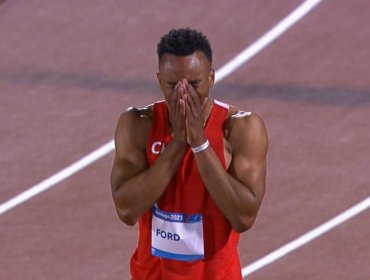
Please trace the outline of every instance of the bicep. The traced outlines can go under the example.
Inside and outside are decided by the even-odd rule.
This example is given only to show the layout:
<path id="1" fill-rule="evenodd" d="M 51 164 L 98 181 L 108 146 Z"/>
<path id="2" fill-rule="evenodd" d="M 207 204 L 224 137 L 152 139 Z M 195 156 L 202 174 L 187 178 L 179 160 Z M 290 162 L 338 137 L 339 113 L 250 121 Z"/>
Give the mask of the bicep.
<path id="1" fill-rule="evenodd" d="M 111 183 L 112 191 L 118 190 L 122 183 L 141 172 L 147 168 L 147 162 L 145 152 L 145 147 L 139 141 L 144 138 L 137 134 L 141 130 L 135 129 L 135 126 L 134 120 L 127 116 L 122 116 L 118 122 L 115 134 L 115 155 L 111 175 Z"/>
<path id="2" fill-rule="evenodd" d="M 230 135 L 230 140 L 232 151 L 232 161 L 228 172 L 237 180 L 247 187 L 253 194 L 257 198 L 261 201 L 263 197 L 265 189 L 266 171 L 266 160 L 268 145 L 268 141 L 266 129 L 263 121 L 259 116 L 252 114 L 236 121 L 234 125 L 233 131 Z"/>
<path id="3" fill-rule="evenodd" d="M 147 167 L 146 161 L 144 159 L 141 155 L 139 156 L 129 158 L 121 156 L 116 153 L 111 173 L 111 183 L 112 191 L 116 191 L 120 187 L 122 183 L 140 173 L 146 169 Z M 132 159 L 137 157 L 137 160 Z"/>

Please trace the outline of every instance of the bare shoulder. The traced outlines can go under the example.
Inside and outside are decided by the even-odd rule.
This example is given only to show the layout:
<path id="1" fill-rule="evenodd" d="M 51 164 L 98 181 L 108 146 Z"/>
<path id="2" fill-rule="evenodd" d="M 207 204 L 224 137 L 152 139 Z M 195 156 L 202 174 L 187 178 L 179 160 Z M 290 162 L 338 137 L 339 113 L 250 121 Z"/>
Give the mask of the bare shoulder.
<path id="1" fill-rule="evenodd" d="M 116 149 L 120 144 L 131 145 L 129 144 L 136 145 L 141 149 L 145 149 L 146 142 L 149 136 L 152 120 L 152 114 L 153 106 L 152 104 L 142 108 L 130 107 L 120 115 L 117 125 L 115 135 Z"/>
<path id="2" fill-rule="evenodd" d="M 244 111 L 232 106 L 231 106 L 229 110 L 229 114 L 224 126 L 225 136 L 231 147 L 235 152 L 235 148 L 249 147 L 254 149 L 258 145 L 258 149 L 267 150 L 268 140 L 267 131 L 265 123 L 261 116 L 256 113 L 249 111 Z"/>
<path id="3" fill-rule="evenodd" d="M 152 104 L 141 108 L 131 107 L 129 108 L 121 114 L 118 122 L 119 126 L 120 124 L 127 125 L 131 124 L 135 125 L 147 122 L 149 120 L 151 120 L 152 116 L 152 110 L 153 106 Z"/>

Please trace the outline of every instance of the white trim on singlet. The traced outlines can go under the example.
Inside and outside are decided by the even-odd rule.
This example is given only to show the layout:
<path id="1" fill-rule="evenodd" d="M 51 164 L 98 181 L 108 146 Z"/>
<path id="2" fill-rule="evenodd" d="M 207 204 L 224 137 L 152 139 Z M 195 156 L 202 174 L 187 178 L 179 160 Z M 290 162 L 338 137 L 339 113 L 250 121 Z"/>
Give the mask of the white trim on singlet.
<path id="1" fill-rule="evenodd" d="M 215 99 L 214 102 L 214 103 L 227 109 L 231 108 L 229 107 L 231 106 L 227 104 L 222 102 Z"/>

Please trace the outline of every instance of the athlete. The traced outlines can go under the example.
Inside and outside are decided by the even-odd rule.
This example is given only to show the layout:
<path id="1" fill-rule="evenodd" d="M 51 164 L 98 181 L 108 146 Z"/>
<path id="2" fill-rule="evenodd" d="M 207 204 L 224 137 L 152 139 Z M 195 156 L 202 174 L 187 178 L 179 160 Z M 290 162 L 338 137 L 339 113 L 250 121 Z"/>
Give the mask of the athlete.
<path id="1" fill-rule="evenodd" d="M 252 227 L 263 199 L 265 188 L 266 160 L 268 145 L 267 133 L 263 120 L 255 113 L 242 111 L 235 107 L 210 98 L 209 92 L 214 83 L 215 72 L 212 66 L 212 51 L 208 39 L 201 32 L 187 28 L 173 29 L 161 38 L 157 48 L 159 70 L 157 76 L 164 100 L 142 108 L 130 108 L 121 115 L 116 128 L 115 139 L 116 152 L 111 175 L 111 185 L 113 198 L 118 216 L 127 225 L 139 224 L 139 234 L 138 245 L 130 261 L 131 279 L 193 279 L 241 279 L 241 269 L 237 247 L 240 234 Z"/>

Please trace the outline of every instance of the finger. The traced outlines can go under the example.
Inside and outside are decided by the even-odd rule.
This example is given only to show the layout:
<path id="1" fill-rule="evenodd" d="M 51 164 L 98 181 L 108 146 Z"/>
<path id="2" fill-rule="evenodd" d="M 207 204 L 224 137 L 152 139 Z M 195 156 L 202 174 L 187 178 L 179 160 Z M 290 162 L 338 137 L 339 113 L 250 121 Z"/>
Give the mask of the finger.
<path id="1" fill-rule="evenodd" d="M 185 100 L 184 102 L 185 89 L 184 85 L 180 82 L 179 83 L 179 88 L 178 101 L 180 105 L 181 105 L 179 109 L 180 111 L 181 116 L 183 116 L 185 113 Z"/>
<path id="2" fill-rule="evenodd" d="M 194 121 L 194 113 L 192 109 L 190 103 L 189 105 L 189 101 L 187 97 L 189 96 L 185 95 L 185 101 L 184 99 L 185 103 L 184 101 L 185 107 L 185 116 L 188 123 L 193 123 Z"/>
<path id="3" fill-rule="evenodd" d="M 184 100 L 182 99 L 179 100 L 180 111 L 180 115 L 181 117 L 185 117 L 186 115 L 186 105 Z"/>
<path id="4" fill-rule="evenodd" d="M 201 107 L 200 99 L 198 94 L 191 84 L 187 83 L 186 82 L 186 87 L 187 91 L 191 97 L 192 98 L 192 102 L 193 102 L 195 106 L 200 107 Z"/>
<path id="5" fill-rule="evenodd" d="M 169 98 L 169 100 L 168 98 L 170 104 L 169 104 L 171 107 L 171 109 L 175 107 L 176 103 L 178 98 L 177 99 L 178 93 L 178 85 L 176 85 Z"/>
<path id="6" fill-rule="evenodd" d="M 201 107 L 199 99 L 198 94 L 193 92 L 193 95 L 189 89 L 189 87 L 187 87 L 187 103 L 192 114 L 193 118 L 199 118 L 202 114 L 202 107 Z"/>
<path id="7" fill-rule="evenodd" d="M 200 102 L 197 102 L 197 96 L 195 97 L 188 93 L 187 95 L 188 97 L 188 105 L 191 111 L 192 116 L 196 119 L 201 118 L 203 115 L 203 110 L 200 104 Z"/>
<path id="8" fill-rule="evenodd" d="M 189 113 L 193 119 L 197 116 L 199 112 L 198 113 L 195 107 L 194 103 L 190 95 L 188 93 L 187 95 L 187 102 L 186 104 L 189 111 Z"/>
<path id="9" fill-rule="evenodd" d="M 170 103 L 170 111 L 172 114 L 176 114 L 176 113 L 178 106 L 178 99 L 177 97 L 178 93 L 175 89 L 172 93 L 172 94 L 169 99 Z"/>

